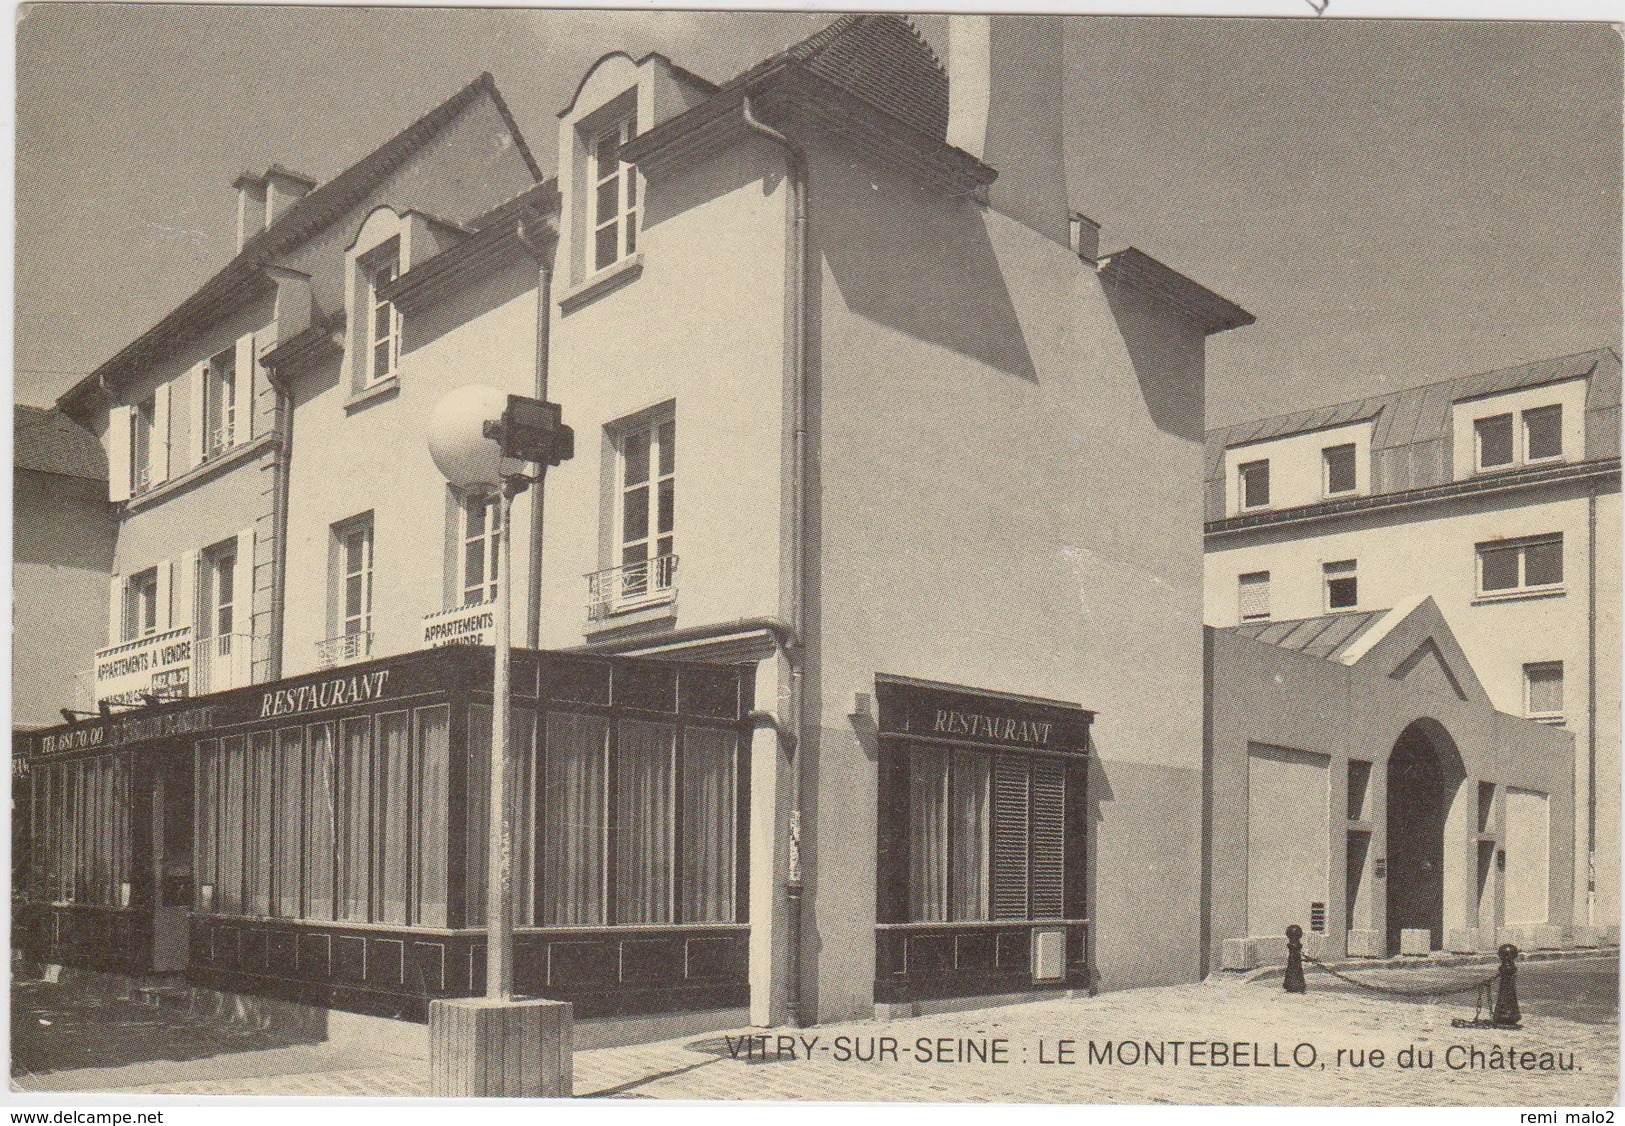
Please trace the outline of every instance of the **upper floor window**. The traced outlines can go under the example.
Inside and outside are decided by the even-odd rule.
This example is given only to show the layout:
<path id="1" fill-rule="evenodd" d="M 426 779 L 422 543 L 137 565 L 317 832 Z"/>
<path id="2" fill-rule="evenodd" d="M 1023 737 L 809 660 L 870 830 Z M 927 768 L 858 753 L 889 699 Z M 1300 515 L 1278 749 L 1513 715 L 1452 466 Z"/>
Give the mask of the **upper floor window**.
<path id="1" fill-rule="evenodd" d="M 329 586 L 329 601 L 332 636 L 318 644 L 318 659 L 323 668 L 369 657 L 372 649 L 373 546 L 373 515 L 367 513 L 334 525 L 332 529 Z"/>
<path id="2" fill-rule="evenodd" d="M 1270 616 L 1270 571 L 1241 574 L 1238 579 L 1238 617 L 1241 622 L 1268 620 Z"/>
<path id="3" fill-rule="evenodd" d="M 381 295 L 380 291 L 396 278 L 399 272 L 400 242 L 398 237 L 389 240 L 366 254 L 361 261 L 361 271 L 366 289 L 365 301 L 366 325 L 366 373 L 364 382 L 369 385 L 377 383 L 395 374 L 399 363 L 400 339 L 400 316 L 393 303 Z"/>
<path id="4" fill-rule="evenodd" d="M 1353 560 L 1324 563 L 1323 568 L 1326 607 L 1328 611 L 1351 610 L 1358 607 L 1358 592 L 1357 561 Z"/>
<path id="5" fill-rule="evenodd" d="M 1241 506 L 1244 510 L 1269 507 L 1270 501 L 1270 469 L 1268 460 L 1259 460 L 1241 464 L 1238 469 Z"/>
<path id="6" fill-rule="evenodd" d="M 216 456 L 234 445 L 236 421 L 236 348 L 223 351 L 209 360 L 204 367 L 202 384 L 203 406 L 203 435 L 202 452 L 205 459 Z"/>
<path id="7" fill-rule="evenodd" d="M 237 593 L 236 589 L 237 543 L 234 537 L 204 552 L 200 576 L 202 588 L 199 638 L 225 638 L 237 632 Z"/>
<path id="8" fill-rule="evenodd" d="M 130 490 L 132 494 L 140 494 L 155 484 L 153 469 L 154 439 L 156 425 L 156 395 L 150 395 L 134 406 L 132 413 Z"/>
<path id="9" fill-rule="evenodd" d="M 1501 541 L 1479 544 L 1477 548 L 1479 594 L 1486 595 L 1549 591 L 1560 588 L 1563 581 L 1563 542 L 1561 534 L 1513 541 Z"/>
<path id="10" fill-rule="evenodd" d="M 123 640 L 132 641 L 151 636 L 158 632 L 158 572 L 155 566 L 130 576 L 125 587 Z"/>
<path id="11" fill-rule="evenodd" d="M 1564 718 L 1564 674 L 1563 663 L 1559 661 L 1526 664 L 1523 668 L 1524 680 L 1525 714 L 1530 718 L 1545 722 L 1562 723 Z"/>
<path id="12" fill-rule="evenodd" d="M 601 270 L 636 252 L 638 232 L 638 178 L 636 168 L 620 160 L 620 150 L 634 136 L 634 120 L 624 117 L 591 138 L 588 175 L 594 270 Z"/>
<path id="13" fill-rule="evenodd" d="M 1355 491 L 1357 487 L 1356 445 L 1352 442 L 1325 448 L 1322 452 L 1324 495 L 1330 497 Z"/>
<path id="14" fill-rule="evenodd" d="M 497 593 L 497 564 L 501 538 L 500 518 L 501 506 L 496 498 L 485 494 L 469 493 L 460 496 L 458 525 L 459 605 L 470 606 L 494 600 Z"/>
<path id="15" fill-rule="evenodd" d="M 1558 459 L 1563 456 L 1563 424 L 1561 404 L 1550 404 L 1541 407 L 1491 416 L 1474 420 L 1476 467 L 1479 471 L 1507 468 L 1522 464 Z"/>
<path id="16" fill-rule="evenodd" d="M 589 615 L 597 620 L 620 609 L 670 600 L 675 591 L 675 420 L 668 408 L 609 429 L 616 455 L 613 512 L 606 512 L 614 527 L 615 565 L 590 577 Z"/>

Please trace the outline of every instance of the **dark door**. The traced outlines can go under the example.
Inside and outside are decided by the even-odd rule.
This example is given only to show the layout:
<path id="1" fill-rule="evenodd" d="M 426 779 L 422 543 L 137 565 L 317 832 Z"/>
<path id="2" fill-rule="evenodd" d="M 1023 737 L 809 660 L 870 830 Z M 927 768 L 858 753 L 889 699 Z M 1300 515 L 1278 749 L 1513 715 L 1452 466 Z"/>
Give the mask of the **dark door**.
<path id="1" fill-rule="evenodd" d="M 1444 785 L 1437 759 L 1426 739 L 1407 734 L 1394 749 L 1387 766 L 1387 941 L 1389 954 L 1398 954 L 1402 929 L 1427 929 L 1430 933 L 1430 948 L 1441 949 L 1443 940 Z"/>

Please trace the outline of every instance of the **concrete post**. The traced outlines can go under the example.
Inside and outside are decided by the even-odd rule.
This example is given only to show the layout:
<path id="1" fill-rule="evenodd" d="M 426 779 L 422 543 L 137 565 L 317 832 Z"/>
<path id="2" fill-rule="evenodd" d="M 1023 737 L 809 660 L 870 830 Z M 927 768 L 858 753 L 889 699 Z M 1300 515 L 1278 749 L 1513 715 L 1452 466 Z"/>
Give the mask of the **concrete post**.
<path id="1" fill-rule="evenodd" d="M 507 1000 L 488 998 L 464 998 L 430 1001 L 431 1093 L 439 1097 L 480 1097 L 565 1098 L 572 1096 L 573 1064 L 573 1007 L 570 1003 L 547 1000 Z"/>

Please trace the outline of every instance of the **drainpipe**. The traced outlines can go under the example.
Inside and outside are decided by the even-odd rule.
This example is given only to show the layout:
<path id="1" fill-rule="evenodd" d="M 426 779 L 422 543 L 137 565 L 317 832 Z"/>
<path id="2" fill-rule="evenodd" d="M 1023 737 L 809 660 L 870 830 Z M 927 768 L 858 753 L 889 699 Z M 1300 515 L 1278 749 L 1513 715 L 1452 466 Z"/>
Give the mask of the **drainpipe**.
<path id="1" fill-rule="evenodd" d="M 807 328 L 806 299 L 808 275 L 806 225 L 807 201 L 807 162 L 803 150 L 782 133 L 758 120 L 748 93 L 740 101 L 741 120 L 747 128 L 783 149 L 786 157 L 788 228 L 785 253 L 784 334 L 784 380 L 789 391 L 790 435 L 788 478 L 789 509 L 785 532 L 789 561 L 787 581 L 791 631 L 799 643 L 805 640 L 805 555 L 808 472 L 806 451 L 807 383 Z M 790 686 L 787 710 L 794 755 L 790 773 L 789 855 L 785 886 L 787 922 L 787 1006 L 793 1024 L 803 1025 L 801 990 L 802 966 L 802 876 L 800 854 L 800 831 L 804 787 L 806 718 L 804 714 L 802 650 L 790 651 Z"/>
<path id="2" fill-rule="evenodd" d="M 1587 723 L 1587 760 L 1588 782 L 1587 827 L 1587 891 L 1586 914 L 1588 925 L 1593 924 L 1596 893 L 1595 866 L 1596 830 L 1597 737 L 1596 733 L 1597 713 L 1596 699 L 1597 681 L 1596 669 L 1597 657 L 1597 520 L 1598 486 L 1594 478 L 1589 487 L 1588 506 L 1588 584 Z"/>
<path id="3" fill-rule="evenodd" d="M 289 511 L 289 493 L 294 415 L 291 388 L 273 367 L 266 366 L 269 383 L 276 395 L 276 426 L 279 439 L 276 450 L 273 486 L 273 520 L 276 530 L 276 542 L 272 563 L 273 570 L 270 615 L 269 655 L 266 682 L 274 682 L 282 678 L 285 596 L 285 577 Z"/>
<path id="4" fill-rule="evenodd" d="M 516 225 L 516 238 L 535 259 L 538 265 L 534 397 L 545 402 L 548 395 L 550 328 L 551 253 L 547 253 L 532 226 L 532 221 L 522 216 Z M 530 527 L 529 586 L 524 646 L 531 649 L 540 649 L 544 493 L 545 473 L 535 484 L 532 494 Z M 544 231 L 548 225 L 544 217 L 542 224 Z"/>

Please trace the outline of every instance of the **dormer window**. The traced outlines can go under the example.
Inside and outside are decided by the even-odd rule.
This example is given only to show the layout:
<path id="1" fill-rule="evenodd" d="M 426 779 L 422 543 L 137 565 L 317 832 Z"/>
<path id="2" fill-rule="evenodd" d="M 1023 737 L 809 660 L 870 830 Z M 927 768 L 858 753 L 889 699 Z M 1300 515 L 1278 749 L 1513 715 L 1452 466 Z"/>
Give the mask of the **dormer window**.
<path id="1" fill-rule="evenodd" d="M 635 167 L 620 160 L 620 150 L 635 135 L 633 118 L 623 118 L 591 137 L 588 173 L 593 264 L 593 271 L 603 270 L 636 252 L 639 220 L 637 172 Z"/>
<path id="2" fill-rule="evenodd" d="M 1241 464 L 1238 469 L 1239 489 L 1242 510 L 1266 509 L 1270 504 L 1270 473 L 1268 460 L 1259 460 Z"/>
<path id="3" fill-rule="evenodd" d="M 366 373 L 364 383 L 369 386 L 390 378 L 396 373 L 399 360 L 400 315 L 392 303 L 380 293 L 399 274 L 400 242 L 398 238 L 392 238 L 365 255 L 361 262 L 361 271 L 366 289 L 364 308 L 367 314 L 366 335 Z"/>
<path id="4" fill-rule="evenodd" d="M 1562 459 L 1563 455 L 1563 420 L 1561 404 L 1549 404 L 1540 407 L 1475 419 L 1476 469 L 1482 471 L 1512 468 L 1521 465 Z"/>
<path id="5" fill-rule="evenodd" d="M 1557 403 L 1522 412 L 1525 453 L 1525 461 L 1530 462 L 1561 458 L 1563 454 L 1562 443 L 1562 406 Z"/>
<path id="6" fill-rule="evenodd" d="M 1347 443 L 1325 448 L 1322 453 L 1324 474 L 1323 487 L 1325 497 L 1332 497 L 1354 492 L 1357 487 L 1357 452 L 1355 443 Z"/>

